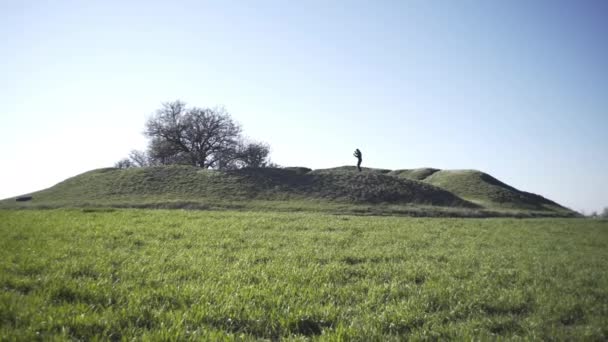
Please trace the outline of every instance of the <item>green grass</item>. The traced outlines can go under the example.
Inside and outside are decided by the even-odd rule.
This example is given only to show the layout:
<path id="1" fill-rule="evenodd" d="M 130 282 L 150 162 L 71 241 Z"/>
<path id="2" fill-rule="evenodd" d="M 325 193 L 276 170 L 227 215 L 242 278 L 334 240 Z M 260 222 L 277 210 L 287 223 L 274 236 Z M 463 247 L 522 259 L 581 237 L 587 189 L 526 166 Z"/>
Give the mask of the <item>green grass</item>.
<path id="1" fill-rule="evenodd" d="M 306 339 L 371 341 L 521 338 L 529 340 L 604 340 L 608 339 L 608 221 L 573 219 L 458 219 L 348 216 L 313 213 L 84 209 L 80 210 L 0 210 L 0 340 L 129 340 L 133 339 L 176 340 Z"/>
<path id="2" fill-rule="evenodd" d="M 31 202 L 16 202 L 14 198 L 0 201 L 0 208 L 114 207 L 156 208 L 229 209 L 263 209 L 267 207 L 279 207 L 287 209 L 359 214 L 373 214 L 474 217 L 487 216 L 576 216 L 573 212 L 539 196 L 521 192 L 480 173 L 461 173 L 431 169 L 398 170 L 372 169 L 365 168 L 363 172 L 357 172 L 354 167 L 342 167 L 312 171 L 303 167 L 283 168 L 244 169 L 231 171 L 205 170 L 190 166 L 166 166 L 162 167 L 123 169 L 106 168 L 90 171 L 68 179 L 48 189 L 33 193 Z"/>

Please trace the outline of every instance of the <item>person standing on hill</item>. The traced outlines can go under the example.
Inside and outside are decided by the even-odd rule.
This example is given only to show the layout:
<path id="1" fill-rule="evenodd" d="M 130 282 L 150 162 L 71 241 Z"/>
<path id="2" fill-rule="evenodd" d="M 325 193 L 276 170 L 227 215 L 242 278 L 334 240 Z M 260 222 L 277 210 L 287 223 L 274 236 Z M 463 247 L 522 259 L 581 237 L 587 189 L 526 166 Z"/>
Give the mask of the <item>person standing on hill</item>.
<path id="1" fill-rule="evenodd" d="M 361 151 L 357 148 L 354 152 L 353 156 L 355 156 L 358 160 L 357 167 L 359 172 L 361 172 L 361 168 L 360 166 L 362 162 L 362 155 Z"/>

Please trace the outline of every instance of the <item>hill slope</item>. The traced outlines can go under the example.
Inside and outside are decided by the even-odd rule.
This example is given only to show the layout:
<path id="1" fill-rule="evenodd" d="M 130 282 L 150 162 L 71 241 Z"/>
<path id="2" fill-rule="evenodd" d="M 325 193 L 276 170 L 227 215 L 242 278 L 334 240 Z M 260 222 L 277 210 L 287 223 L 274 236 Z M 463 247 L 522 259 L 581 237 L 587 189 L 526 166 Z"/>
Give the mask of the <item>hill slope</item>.
<path id="1" fill-rule="evenodd" d="M 532 210 L 541 211 L 545 210 L 561 212 L 571 212 L 569 209 L 565 208 L 554 202 L 538 195 L 519 190 L 502 182 L 488 174 L 475 170 L 442 170 L 430 168 L 422 168 L 418 169 L 398 170 L 389 172 L 389 175 L 393 175 L 401 178 L 420 181 L 431 184 L 451 192 L 456 195 L 466 200 L 477 204 L 485 208 L 496 209 L 509 209 Z"/>
<path id="2" fill-rule="evenodd" d="M 485 173 L 475 170 L 442 170 L 434 173 L 424 179 L 424 182 L 443 188 L 463 198 L 485 207 L 493 208 L 497 207 L 536 210 L 553 210 L 562 211 L 567 209 L 552 201 L 538 195 L 522 191 L 508 185 Z"/>
<path id="3" fill-rule="evenodd" d="M 520 191 L 478 171 L 442 171 L 430 168 L 407 170 L 366 169 L 362 172 L 357 172 L 355 167 L 347 166 L 328 169 L 312 170 L 303 167 L 285 168 L 244 169 L 229 171 L 205 170 L 190 166 L 164 166 L 158 167 L 123 169 L 110 168 L 93 170 L 68 179 L 48 189 L 31 194 L 33 200 L 26 202 L 16 202 L 14 198 L 0 201 L 0 208 L 35 207 L 113 206 L 135 207 L 144 206 L 205 208 L 210 207 L 252 207 L 252 203 L 264 202 L 268 208 L 275 208 L 282 205 L 291 210 L 302 202 L 306 202 L 305 207 L 315 206 L 322 209 L 342 205 L 359 206 L 353 210 L 373 211 L 382 213 L 410 211 L 414 207 L 423 207 L 432 212 L 451 210 L 466 212 L 490 210 L 507 212 L 511 214 L 524 212 L 535 215 L 570 215 L 574 213 L 540 196 Z"/>

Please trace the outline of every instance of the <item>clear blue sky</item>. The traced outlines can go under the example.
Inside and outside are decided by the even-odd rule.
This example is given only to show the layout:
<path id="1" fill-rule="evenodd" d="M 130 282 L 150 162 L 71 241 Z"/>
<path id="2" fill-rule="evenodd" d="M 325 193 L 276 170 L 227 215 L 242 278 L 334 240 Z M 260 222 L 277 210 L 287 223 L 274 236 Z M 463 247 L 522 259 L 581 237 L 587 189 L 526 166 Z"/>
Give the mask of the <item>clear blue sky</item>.
<path id="1" fill-rule="evenodd" d="M 231 1 L 0 1 L 0 199 L 48 187 L 68 177 L 95 168 L 111 166 L 132 149 L 146 147 L 142 134 L 145 119 L 163 102 L 180 98 L 194 106 L 225 106 L 250 137 L 268 142 L 272 147 L 272 160 L 282 165 L 321 168 L 355 163 L 352 152 L 358 146 L 364 153 L 364 167 L 399 168 L 480 169 L 517 188 L 542 195 L 577 210 L 601 210 L 608 202 L 608 1 Z"/>

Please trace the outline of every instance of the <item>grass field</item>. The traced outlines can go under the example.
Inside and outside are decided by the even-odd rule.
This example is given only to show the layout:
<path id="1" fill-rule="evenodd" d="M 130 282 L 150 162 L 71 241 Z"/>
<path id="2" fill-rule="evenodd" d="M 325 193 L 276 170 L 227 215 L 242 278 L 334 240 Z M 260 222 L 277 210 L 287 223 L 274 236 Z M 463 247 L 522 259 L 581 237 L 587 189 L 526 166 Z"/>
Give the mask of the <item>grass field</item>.
<path id="1" fill-rule="evenodd" d="M 229 339 L 303 339 L 375 341 L 413 339 L 489 339 L 498 338 L 604 340 L 608 338 L 608 221 L 578 219 L 458 219 L 343 216 L 317 213 L 276 213 L 268 212 L 64 209 L 60 210 L 0 210 L 0 340 L 99 339 L 120 340 L 141 339 L 170 340 Z"/>

